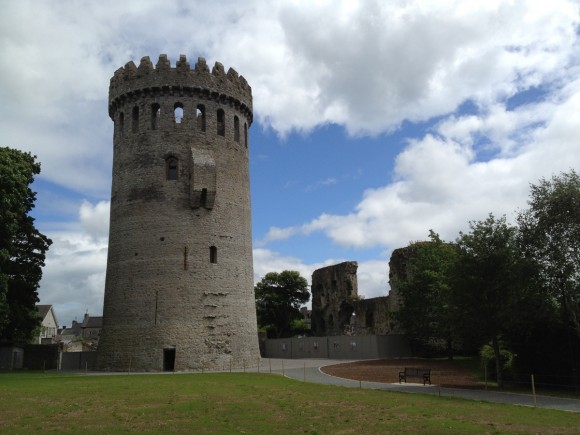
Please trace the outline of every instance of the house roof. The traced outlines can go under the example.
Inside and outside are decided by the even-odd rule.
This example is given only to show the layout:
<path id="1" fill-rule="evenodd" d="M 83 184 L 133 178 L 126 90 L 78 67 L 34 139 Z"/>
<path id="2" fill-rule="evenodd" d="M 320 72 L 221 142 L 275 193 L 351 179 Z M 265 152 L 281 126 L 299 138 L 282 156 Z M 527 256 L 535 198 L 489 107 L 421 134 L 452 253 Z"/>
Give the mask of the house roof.
<path id="1" fill-rule="evenodd" d="M 42 320 L 46 319 L 47 316 L 49 312 L 52 312 L 52 315 L 57 326 L 58 328 L 58 321 L 57 319 L 52 305 L 39 305 L 41 304 L 35 306 Z"/>
<path id="2" fill-rule="evenodd" d="M 83 328 L 101 328 L 102 326 L 102 316 L 88 316 L 90 317 L 86 318 L 82 325 Z"/>
<path id="3" fill-rule="evenodd" d="M 72 327 L 62 329 L 59 335 L 62 337 L 71 337 L 69 336 L 77 337 L 81 336 L 82 328 L 81 330 L 81 325 L 77 323 L 73 323 Z"/>
<path id="4" fill-rule="evenodd" d="M 36 305 L 36 308 L 42 318 L 43 319 L 44 319 L 52 307 L 52 305 Z"/>

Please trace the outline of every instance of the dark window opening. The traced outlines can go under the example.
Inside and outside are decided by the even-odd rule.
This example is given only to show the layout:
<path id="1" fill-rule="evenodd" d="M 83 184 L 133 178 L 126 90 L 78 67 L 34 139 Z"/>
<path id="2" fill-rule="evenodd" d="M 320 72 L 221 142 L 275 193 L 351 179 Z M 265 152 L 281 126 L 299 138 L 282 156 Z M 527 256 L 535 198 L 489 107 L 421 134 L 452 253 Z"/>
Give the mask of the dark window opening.
<path id="1" fill-rule="evenodd" d="M 175 123 L 177 124 L 181 123 L 184 116 L 184 113 L 183 104 L 179 102 L 178 102 L 174 104 L 174 115 Z"/>
<path id="2" fill-rule="evenodd" d="M 151 128 L 152 130 L 156 130 L 159 126 L 159 121 L 161 112 L 159 104 L 156 103 L 151 106 Z"/>
<path id="3" fill-rule="evenodd" d="M 139 130 L 139 109 L 136 105 L 133 109 L 132 114 L 132 131 L 133 133 L 137 133 Z"/>
<path id="4" fill-rule="evenodd" d="M 215 246 L 211 246 L 210 249 L 210 263 L 215 264 L 217 264 L 217 249 Z"/>
<path id="5" fill-rule="evenodd" d="M 205 109 L 204 105 L 198 105 L 196 110 L 196 114 L 198 129 L 203 132 L 207 131 L 206 130 L 206 116 Z"/>
<path id="6" fill-rule="evenodd" d="M 235 116 L 234 119 L 234 138 L 235 142 L 239 142 L 240 140 L 240 131 L 239 120 L 238 116 Z"/>
<path id="7" fill-rule="evenodd" d="M 176 351 L 175 347 L 170 349 L 164 349 L 163 352 L 163 370 L 166 371 L 174 371 L 175 367 L 175 361 Z"/>
<path id="8" fill-rule="evenodd" d="M 120 112 L 119 117 L 119 132 L 122 136 L 124 132 L 124 113 L 122 112 Z"/>
<path id="9" fill-rule="evenodd" d="M 366 311 L 365 326 L 368 328 L 372 328 L 374 324 L 374 314 L 372 310 L 368 310 Z"/>
<path id="10" fill-rule="evenodd" d="M 177 159 L 172 157 L 173 158 L 168 158 L 166 161 L 166 179 L 169 180 L 177 180 L 178 178 L 178 161 Z"/>
<path id="11" fill-rule="evenodd" d="M 246 123 L 244 123 L 244 144 L 247 149 L 248 147 L 248 128 Z"/>
<path id="12" fill-rule="evenodd" d="M 217 112 L 217 134 L 221 136 L 225 136 L 225 112 L 221 109 L 220 108 Z"/>
<path id="13" fill-rule="evenodd" d="M 205 207 L 207 203 L 207 188 L 203 188 L 201 193 L 200 200 L 200 205 L 201 207 Z"/>

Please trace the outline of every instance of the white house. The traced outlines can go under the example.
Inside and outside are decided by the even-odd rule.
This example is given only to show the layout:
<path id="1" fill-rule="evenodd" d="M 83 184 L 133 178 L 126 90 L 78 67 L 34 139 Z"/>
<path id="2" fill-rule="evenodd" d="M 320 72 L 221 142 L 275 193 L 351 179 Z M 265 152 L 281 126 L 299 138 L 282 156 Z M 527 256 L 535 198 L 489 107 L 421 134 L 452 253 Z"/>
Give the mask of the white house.
<path id="1" fill-rule="evenodd" d="M 37 305 L 36 307 L 39 314 L 42 320 L 41 325 L 41 330 L 39 336 L 33 341 L 37 344 L 48 344 L 53 343 L 54 338 L 57 334 L 58 324 L 52 305 Z"/>

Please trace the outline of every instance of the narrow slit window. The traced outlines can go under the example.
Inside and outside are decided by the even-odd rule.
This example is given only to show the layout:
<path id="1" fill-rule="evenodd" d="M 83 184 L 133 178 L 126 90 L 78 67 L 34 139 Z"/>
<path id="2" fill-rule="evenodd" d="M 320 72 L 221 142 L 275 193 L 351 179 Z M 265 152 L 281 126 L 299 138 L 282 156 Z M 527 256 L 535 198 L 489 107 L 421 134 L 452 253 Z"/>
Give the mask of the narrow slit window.
<path id="1" fill-rule="evenodd" d="M 174 115 L 175 123 L 177 124 L 181 123 L 184 116 L 184 110 L 182 102 L 178 102 L 174 104 Z"/>
<path id="2" fill-rule="evenodd" d="M 139 130 L 139 109 L 136 105 L 133 109 L 132 114 L 132 131 L 133 133 L 137 133 Z"/>
<path id="3" fill-rule="evenodd" d="M 119 134 L 122 136 L 124 132 L 124 112 L 120 112 L 119 117 Z"/>
<path id="4" fill-rule="evenodd" d="M 248 130 L 247 123 L 244 123 L 244 144 L 247 149 L 248 147 Z"/>
<path id="5" fill-rule="evenodd" d="M 239 143 L 240 141 L 240 129 L 239 120 L 238 116 L 235 116 L 234 119 L 234 141 Z"/>
<path id="6" fill-rule="evenodd" d="M 217 112 L 217 134 L 221 136 L 225 136 L 225 112 L 221 109 L 220 108 Z"/>
<path id="7" fill-rule="evenodd" d="M 207 188 L 203 188 L 201 193 L 200 200 L 200 205 L 201 207 L 205 207 L 207 203 Z"/>
<path id="8" fill-rule="evenodd" d="M 151 129 L 156 131 L 159 127 L 159 123 L 161 112 L 160 105 L 156 103 L 151 106 Z"/>
<path id="9" fill-rule="evenodd" d="M 217 264 L 217 249 L 215 246 L 211 246 L 210 249 L 210 263 L 213 264 Z"/>
<path id="10" fill-rule="evenodd" d="M 206 115 L 205 106 L 201 104 L 197 106 L 196 112 L 196 116 L 198 128 L 200 131 L 205 132 L 206 130 Z"/>
<path id="11" fill-rule="evenodd" d="M 166 160 L 166 179 L 169 180 L 177 180 L 178 178 L 178 161 L 176 158 L 172 157 Z"/>

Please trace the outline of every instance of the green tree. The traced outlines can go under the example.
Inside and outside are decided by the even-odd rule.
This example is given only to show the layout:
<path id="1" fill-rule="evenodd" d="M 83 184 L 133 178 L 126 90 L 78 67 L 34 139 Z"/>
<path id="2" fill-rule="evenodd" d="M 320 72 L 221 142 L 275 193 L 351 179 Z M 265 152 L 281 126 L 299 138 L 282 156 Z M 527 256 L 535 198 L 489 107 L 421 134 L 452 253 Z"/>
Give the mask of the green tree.
<path id="1" fill-rule="evenodd" d="M 507 224 L 505 216 L 498 219 L 491 214 L 483 221 L 470 222 L 471 231 L 467 233 L 460 233 L 457 243 L 460 249 L 456 272 L 456 282 L 454 293 L 454 303 L 461 314 L 462 329 L 471 340 L 478 340 L 478 347 L 491 342 L 495 358 L 498 385 L 502 385 L 502 358 L 500 344 L 504 335 L 517 320 L 516 313 L 524 306 L 520 303 L 525 300 L 524 263 L 518 253 L 516 242 L 517 228 Z"/>
<path id="2" fill-rule="evenodd" d="M 274 272 L 267 273 L 263 279 L 255 286 L 256 307 L 258 327 L 267 329 L 269 334 L 278 338 L 292 335 L 292 322 L 302 317 L 299 310 L 300 306 L 305 303 L 311 298 L 307 288 L 308 284 L 306 279 L 300 276 L 299 272 L 286 270 L 280 273 Z"/>
<path id="3" fill-rule="evenodd" d="M 452 358 L 455 338 L 454 325 L 455 310 L 451 302 L 452 276 L 457 260 L 458 251 L 455 245 L 443 242 L 437 233 L 430 229 L 429 241 L 412 243 L 408 248 L 410 250 L 406 276 L 400 277 L 394 277 L 395 284 L 398 289 L 401 305 L 396 315 L 397 320 L 407 335 L 421 346 L 431 347 L 439 343 L 444 343 L 448 357 Z"/>
<path id="4" fill-rule="evenodd" d="M 5 147 L 0 149 L 0 341 L 29 341 L 33 332 L 39 325 L 39 321 L 35 306 L 38 301 L 37 291 L 42 274 L 46 252 L 52 242 L 35 228 L 33 218 L 28 214 L 34 206 L 36 195 L 29 187 L 35 175 L 40 173 L 40 165 L 31 154 Z"/>
<path id="5" fill-rule="evenodd" d="M 580 176 L 572 169 L 570 172 L 554 176 L 549 180 L 541 179 L 537 185 L 531 185 L 531 194 L 528 202 L 529 208 L 521 212 L 518 217 L 520 232 L 520 246 L 526 258 L 533 262 L 536 272 L 535 276 L 548 297 L 555 303 L 556 308 L 561 312 L 562 320 L 574 330 L 577 338 L 580 338 Z"/>

